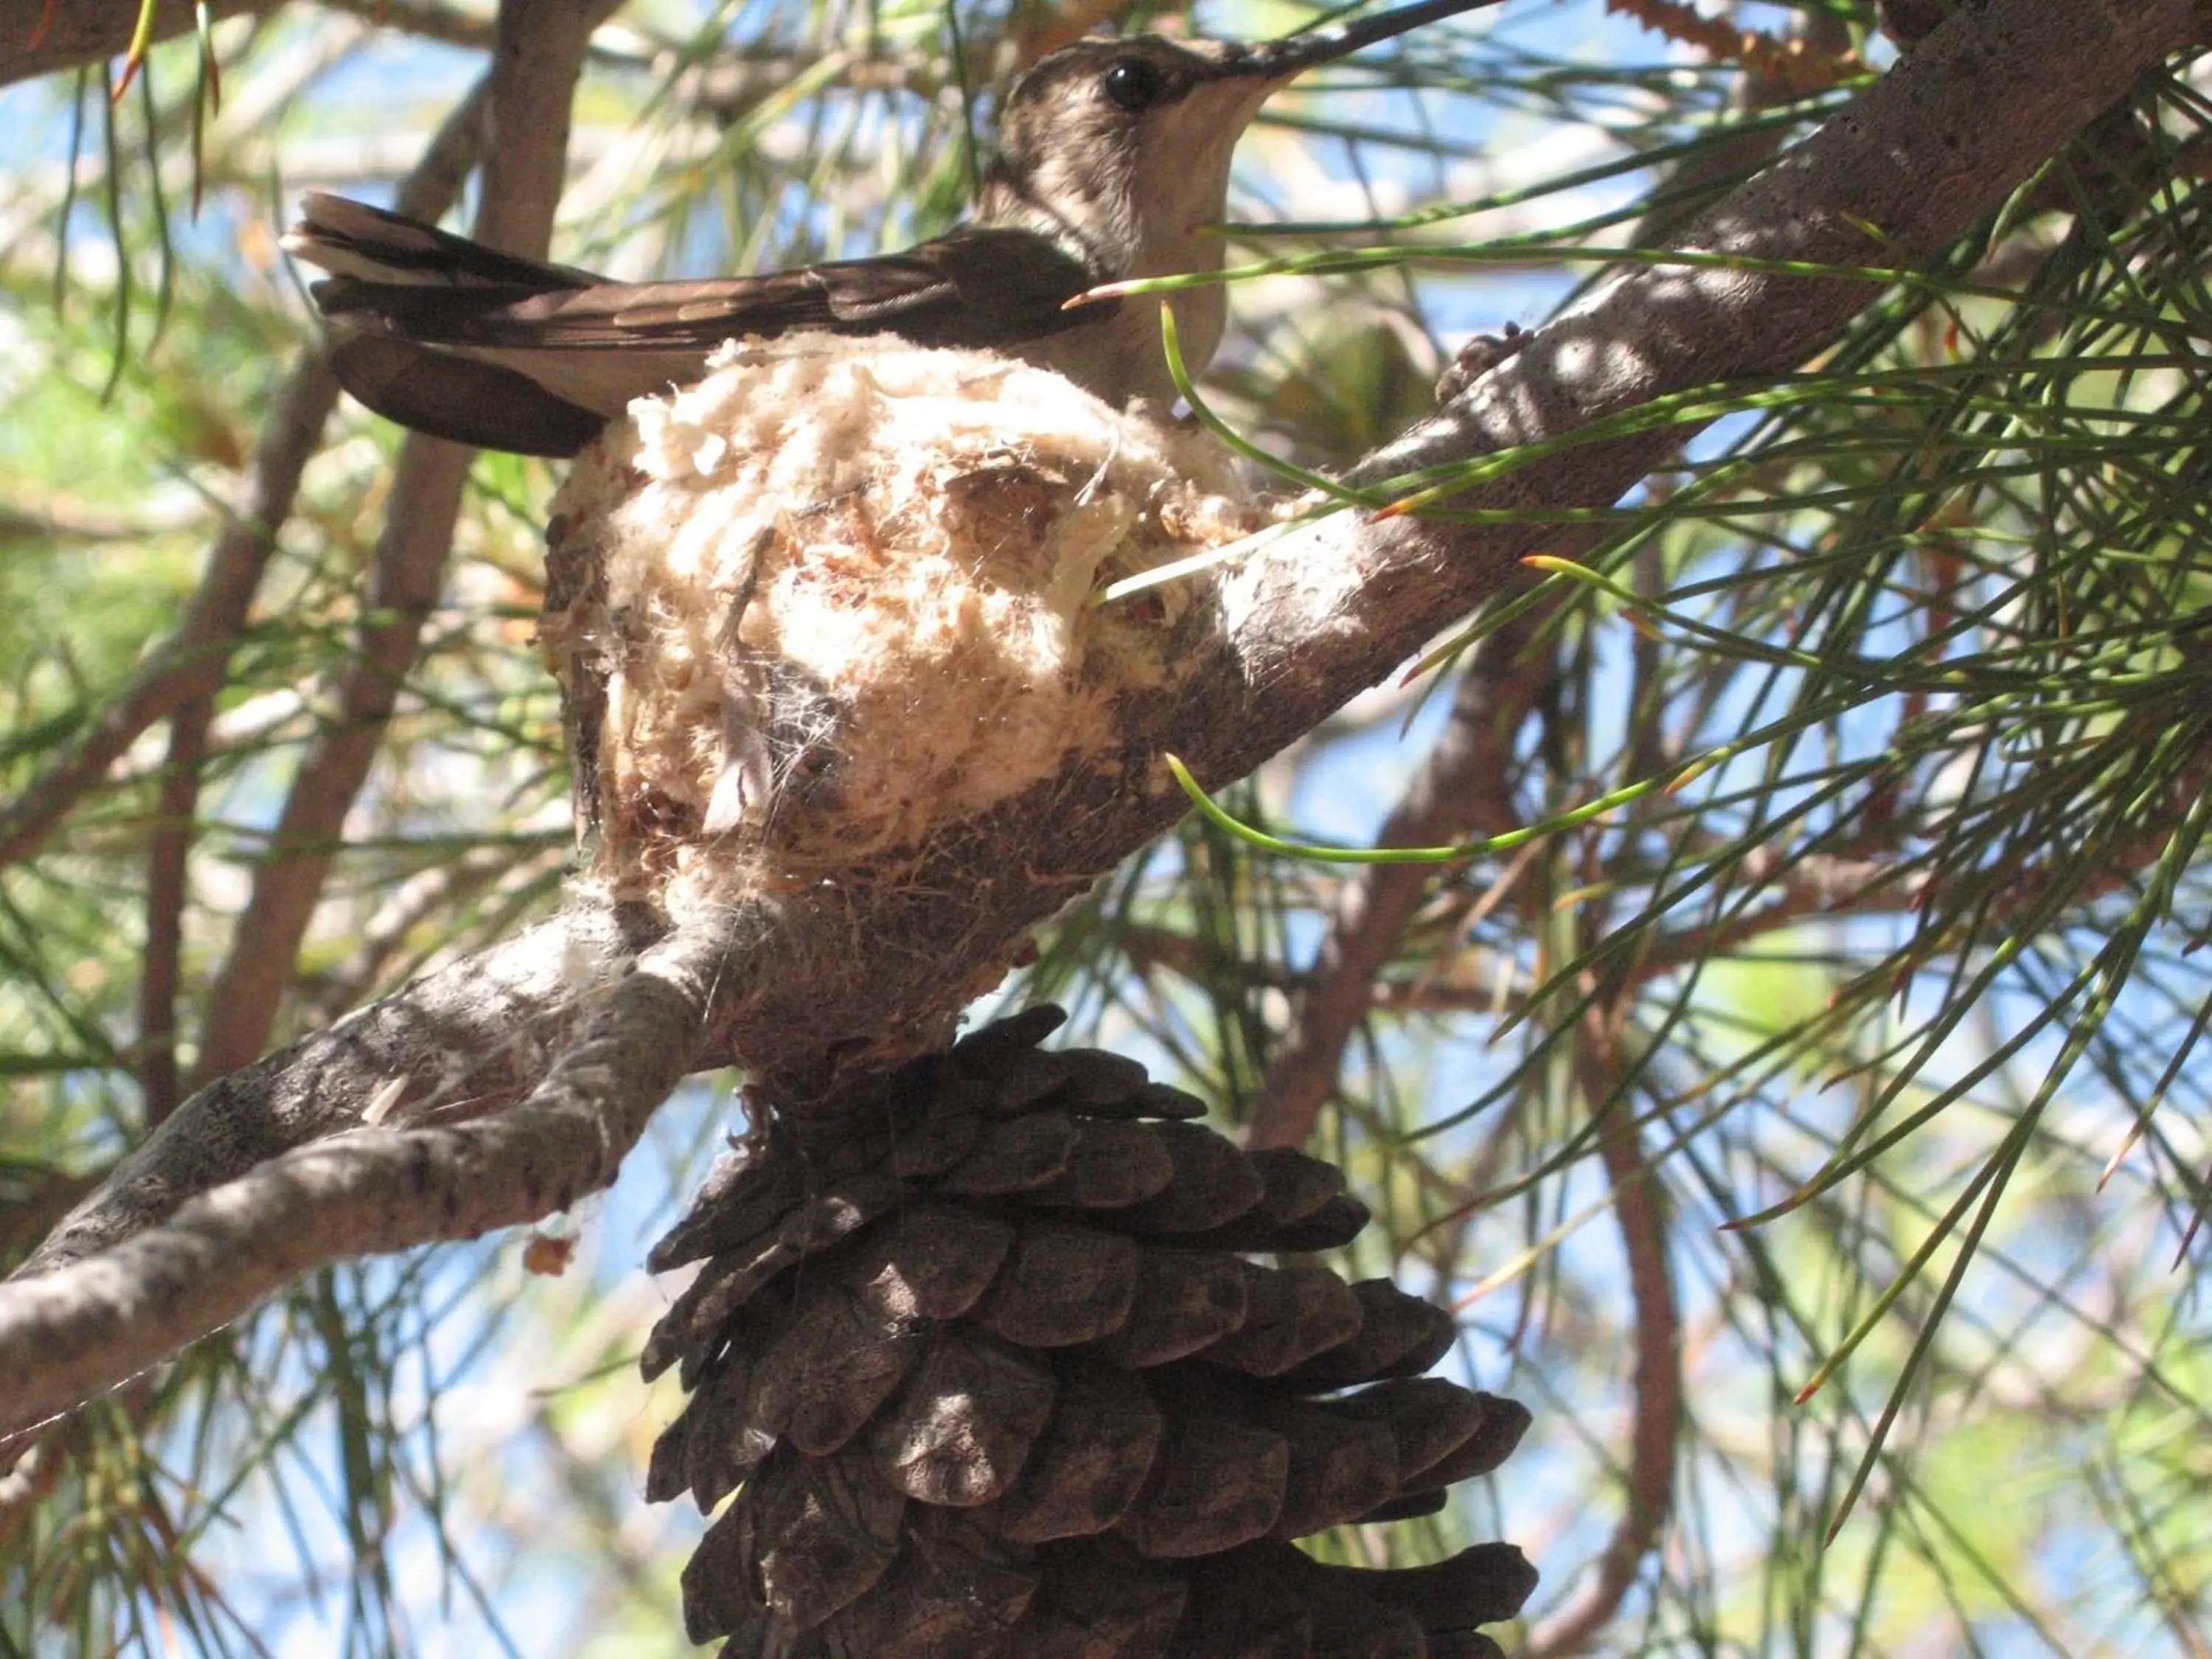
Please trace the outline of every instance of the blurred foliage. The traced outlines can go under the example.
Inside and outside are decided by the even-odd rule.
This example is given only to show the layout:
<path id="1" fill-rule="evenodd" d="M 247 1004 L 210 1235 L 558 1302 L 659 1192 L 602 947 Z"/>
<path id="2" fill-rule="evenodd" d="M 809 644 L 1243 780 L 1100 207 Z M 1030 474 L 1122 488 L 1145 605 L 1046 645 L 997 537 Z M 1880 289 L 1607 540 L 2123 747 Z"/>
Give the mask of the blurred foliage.
<path id="1" fill-rule="evenodd" d="M 1359 1261 L 1462 1309 L 1468 1371 L 1536 1410 L 1537 1431 L 1495 1486 L 1404 1537 L 1439 1553 L 1468 1535 L 1516 1538 L 1545 1570 L 1524 1650 L 1551 1653 L 1571 1615 L 1602 1653 L 2203 1653 L 2212 1378 L 2191 1230 L 2206 1197 L 2208 640 L 2204 100 L 2179 74 L 2101 122 L 1919 281 L 1894 287 L 1820 363 L 1786 383 L 1685 401 L 1680 457 L 1610 520 L 1557 526 L 1558 565 L 1481 619 L 1434 674 L 1366 696 L 1223 801 L 1243 823 L 1297 840 L 1364 845 L 1457 722 L 1489 718 L 1495 756 L 1444 841 L 1480 842 L 1617 797 L 1609 812 L 1432 867 L 1358 1001 L 1313 1133 L 1379 1212 Z M 0 91 L 0 805 L 49 799 L 59 824 L 0 865 L 0 1242 L 16 1253 L 147 1124 L 149 1067 L 171 1045 L 142 996 L 152 939 L 173 927 L 177 1061 L 185 1073 L 270 833 L 356 649 L 395 434 L 347 404 L 328 422 L 228 660 L 202 754 L 176 757 L 151 723 L 100 776 L 56 797 L 57 763 L 113 712 L 185 611 L 314 322 L 273 238 L 301 188 L 386 195 L 481 68 L 485 11 L 429 5 L 290 9 L 156 49 L 119 100 L 99 73 Z M 645 1449 L 666 1412 L 629 1362 L 662 1294 L 635 1266 L 732 1109 L 702 1090 L 672 1104 L 561 1277 L 532 1277 L 515 1242 L 330 1271 L 52 1435 L 0 1498 L 0 1652 L 679 1652 L 673 1579 L 698 1518 L 638 1506 Z M 1291 271 L 1243 283 L 1208 401 L 1249 439 L 1301 465 L 1355 454 L 1421 411 L 1428 383 L 1469 331 L 1528 322 L 1833 108 L 1889 54 L 1863 5 L 1746 7 L 1764 42 L 1729 51 L 1678 9 L 1512 7 L 1328 72 L 1274 106 L 1245 143 L 1237 247 Z M 1111 10 L 636 5 L 602 33 L 584 85 L 556 257 L 630 276 L 770 266 L 905 242 L 957 216 L 999 75 Z M 554 905 L 569 840 L 556 704 L 531 644 L 546 467 L 479 460 L 447 580 L 279 1010 L 279 1037 L 311 1028 Z M 1062 918 L 1008 997 L 1068 1001 L 1076 1029 L 1210 1095 L 1230 1127 L 1270 1122 L 1331 970 L 1318 945 L 1375 871 L 1273 851 L 1195 817 Z M 1209 30 L 1275 32 L 1307 15 L 1279 3 L 1200 12 Z M 1656 1547 L 1604 1567 L 1657 1480 Z M 198 781 L 185 823 L 166 805 L 182 766 Z M 1328 1540 L 1340 1559 L 1371 1559 L 1381 1534 Z M 180 902 L 153 872 L 185 853 Z"/>

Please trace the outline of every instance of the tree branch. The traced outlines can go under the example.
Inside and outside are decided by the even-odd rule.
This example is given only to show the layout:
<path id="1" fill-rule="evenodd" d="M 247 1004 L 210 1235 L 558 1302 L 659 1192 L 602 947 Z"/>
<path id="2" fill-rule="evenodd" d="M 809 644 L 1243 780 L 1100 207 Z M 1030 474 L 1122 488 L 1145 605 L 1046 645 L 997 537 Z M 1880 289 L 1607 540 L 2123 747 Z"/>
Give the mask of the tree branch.
<path id="1" fill-rule="evenodd" d="M 610 1183 L 651 1115 L 690 1067 L 701 1026 L 728 948 L 720 924 L 672 934 L 612 989 L 586 1032 L 520 1104 L 504 1115 L 447 1127 L 368 1128 L 264 1161 L 245 1176 L 188 1202 L 164 1223 L 97 1256 L 10 1284 L 0 1305 L 0 1352 L 38 1358 L 15 1364 L 9 1395 L 0 1408 L 0 1435 L 15 1435 L 126 1379 L 233 1318 L 301 1273 L 329 1261 L 462 1237 L 541 1217 Z"/>
<path id="2" fill-rule="evenodd" d="M 0 56 L 0 86 L 112 58 L 128 49 L 141 21 L 141 6 L 112 0 L 0 0 L 0 42 L 9 43 Z M 196 25 L 194 0 L 158 0 L 151 6 L 149 41 L 160 42 L 187 32 Z M 244 13 L 261 14 L 276 9 L 276 0 L 208 0 L 205 11 L 210 21 Z"/>
<path id="3" fill-rule="evenodd" d="M 1645 1157 L 1631 1103 L 1618 1087 L 1624 1074 L 1620 1040 L 1631 1001 L 1626 988 L 1616 986 L 1607 1000 L 1593 1003 L 1583 1016 L 1583 1040 L 1577 1048 L 1578 1081 L 1587 1107 L 1607 1118 L 1599 1129 L 1599 1144 L 1628 1273 L 1635 1332 L 1629 1453 L 1625 1477 L 1626 1505 L 1598 1561 L 1596 1575 L 1572 1603 L 1532 1633 L 1528 1659 L 1562 1659 L 1589 1650 L 1600 1633 L 1617 1617 L 1646 1557 L 1659 1545 L 1671 1510 L 1672 1482 L 1683 1419 L 1680 1305 L 1674 1289 L 1665 1200 Z"/>
<path id="4" fill-rule="evenodd" d="M 168 750 L 158 787 L 155 828 L 148 847 L 143 963 L 138 994 L 138 1034 L 136 1065 L 143 1100 L 143 1127 L 152 1129 L 173 1113 L 180 1101 L 175 1023 L 185 939 L 185 915 L 190 891 L 190 862 L 208 730 L 215 714 L 212 698 L 198 698 L 184 704 L 173 717 Z"/>
<path id="5" fill-rule="evenodd" d="M 185 1102 L 48 1236 L 21 1272 L 39 1273 L 104 1251 L 163 1219 L 191 1198 L 210 1192 L 295 1148 L 360 1127 L 373 1105 L 384 1122 L 446 1121 L 503 1110 L 526 1094 L 574 1033 L 607 978 L 665 930 L 635 907 L 617 908 L 580 896 L 557 917 L 425 976 L 391 996 L 214 1083 Z M 0 1310 L 10 1291 L 0 1285 Z"/>

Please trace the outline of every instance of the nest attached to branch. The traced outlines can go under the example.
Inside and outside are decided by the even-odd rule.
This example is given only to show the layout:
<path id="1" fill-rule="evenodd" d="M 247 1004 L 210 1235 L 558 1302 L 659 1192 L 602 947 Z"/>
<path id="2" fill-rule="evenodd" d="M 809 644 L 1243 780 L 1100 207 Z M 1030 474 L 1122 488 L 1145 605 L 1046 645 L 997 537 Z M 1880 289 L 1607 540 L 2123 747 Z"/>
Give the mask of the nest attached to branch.
<path id="1" fill-rule="evenodd" d="M 1115 763 L 1116 696 L 1160 683 L 1200 597 L 1170 585 L 1124 605 L 1093 605 L 1099 585 L 1249 534 L 1267 516 L 1215 440 L 1111 408 L 1055 375 L 991 355 L 805 335 L 723 348 L 708 380 L 665 399 L 645 401 L 579 461 L 554 505 L 544 642 L 563 687 L 583 822 L 597 827 L 596 873 L 622 897 L 659 901 L 673 913 L 912 856 L 970 817 L 1074 767 Z"/>

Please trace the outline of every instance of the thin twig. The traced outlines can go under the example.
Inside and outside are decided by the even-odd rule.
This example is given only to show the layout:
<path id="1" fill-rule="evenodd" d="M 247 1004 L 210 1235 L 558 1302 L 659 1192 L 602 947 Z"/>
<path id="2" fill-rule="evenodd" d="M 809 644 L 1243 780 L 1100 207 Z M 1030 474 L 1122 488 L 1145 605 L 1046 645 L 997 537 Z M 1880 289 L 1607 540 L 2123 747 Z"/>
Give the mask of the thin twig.
<path id="1" fill-rule="evenodd" d="M 1431 866 L 1382 863 L 1364 869 L 1338 890 L 1309 988 L 1299 999 L 1285 1039 L 1261 1086 L 1246 1133 L 1254 1147 L 1294 1147 L 1305 1144 L 1339 1076 L 1345 1046 L 1372 1006 L 1382 969 L 1395 952 L 1433 880 Z M 1514 734 L 1550 671 L 1548 655 L 1526 659 L 1521 654 L 1534 635 L 1531 617 L 1523 617 L 1488 641 L 1459 683 L 1448 724 L 1376 838 L 1378 847 L 1411 848 L 1453 842 L 1475 832 L 1497 833 L 1516 826 L 1508 787 Z"/>
<path id="2" fill-rule="evenodd" d="M 197 1082 L 203 1083 L 247 1062 L 267 1044 L 303 940 L 343 841 L 344 823 L 367 781 L 402 690 L 423 645 L 422 625 L 441 591 L 473 450 L 411 433 L 400 450 L 363 605 L 355 658 L 335 690 L 336 718 L 301 762 L 226 957 L 210 986 Z M 475 234 L 489 245 L 534 258 L 547 252 L 564 169 L 571 99 L 592 30 L 612 6 L 612 0 L 508 0 L 500 11 L 500 40 L 489 78 L 483 192 Z"/>
<path id="3" fill-rule="evenodd" d="M 167 1118 L 182 1099 L 176 1056 L 176 1013 L 181 976 L 185 913 L 189 897 L 189 869 L 207 737 L 215 707 L 212 698 L 196 698 L 181 706 L 173 716 L 167 758 L 157 793 L 156 820 L 148 847 L 144 945 L 138 999 L 137 1072 L 143 1097 L 143 1126 L 149 1130 Z"/>
<path id="4" fill-rule="evenodd" d="M 1570 1605 L 1533 1632 L 1524 1650 L 1530 1659 L 1561 1659 L 1587 1651 L 1623 1607 L 1644 1560 L 1661 1543 L 1671 1510 L 1673 1474 L 1684 1420 L 1680 1307 L 1674 1287 L 1663 1194 L 1647 1162 L 1630 1105 L 1617 1085 L 1624 1073 L 1619 1040 L 1632 1003 L 1626 988 L 1615 986 L 1607 999 L 1592 1002 L 1585 1011 L 1576 1055 L 1579 1087 L 1589 1109 L 1606 1113 L 1597 1139 L 1627 1268 L 1634 1326 L 1631 1428 L 1624 1510 L 1597 1563 L 1595 1577 Z"/>
<path id="5" fill-rule="evenodd" d="M 507 840 L 474 848 L 459 856 L 418 872 L 388 893 L 361 930 L 356 945 L 341 963 L 316 977 L 312 997 L 312 1015 L 325 1024 L 336 1020 L 368 995 L 419 929 L 437 918 L 451 918 L 464 901 L 521 867 L 527 881 L 535 881 L 568 856 L 565 836 L 559 848 L 550 849 L 542 842 Z M 450 926 L 439 937 L 451 948 Z"/>
<path id="6" fill-rule="evenodd" d="M 281 528 L 291 513 L 306 465 L 314 453 L 339 390 L 319 345 L 304 351 L 277 392 L 246 477 L 243 503 L 216 539 L 184 623 L 153 651 L 94 725 L 12 800 L 0 805 L 0 866 L 32 857 L 83 794 L 98 785 L 145 730 L 182 707 L 219 691 Z M 449 207 L 478 152 L 483 83 L 480 83 L 447 117 L 399 192 L 401 210 L 434 220 Z"/>

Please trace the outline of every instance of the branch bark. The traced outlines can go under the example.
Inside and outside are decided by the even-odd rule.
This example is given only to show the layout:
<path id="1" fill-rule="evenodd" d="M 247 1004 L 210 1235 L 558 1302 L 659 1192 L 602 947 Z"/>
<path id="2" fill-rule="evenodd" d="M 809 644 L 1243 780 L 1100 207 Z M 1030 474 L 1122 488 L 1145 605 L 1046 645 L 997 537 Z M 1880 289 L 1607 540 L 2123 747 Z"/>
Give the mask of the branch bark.
<path id="1" fill-rule="evenodd" d="M 0 57 L 0 86 L 113 58 L 128 48 L 140 24 L 140 6 L 112 0 L 0 0 L 0 42 L 9 43 Z M 194 0 L 157 0 L 150 8 L 149 41 L 167 40 L 195 27 Z M 241 14 L 260 14 L 276 10 L 277 0 L 208 0 L 205 9 L 210 21 Z"/>
<path id="2" fill-rule="evenodd" d="M 864 869 L 726 917 L 676 974 L 687 988 L 712 957 L 694 1045 L 672 1035 L 647 1058 L 663 1092 L 687 1064 L 736 1054 L 787 1100 L 826 1081 L 836 1065 L 885 1058 L 884 1031 L 921 1047 L 948 1029 L 968 987 L 1010 957 L 1024 930 L 1182 811 L 1158 762 L 1172 749 L 1209 782 L 1237 776 L 1304 732 L 1503 586 L 1521 556 L 1545 542 L 1544 511 L 1610 504 L 1683 436 L 1680 430 L 1565 448 L 1455 500 L 1453 507 L 1510 510 L 1516 522 L 1337 517 L 1270 546 L 1220 579 L 1220 631 L 1193 644 L 1181 682 L 1129 701 L 1121 765 L 1058 780 L 975 821 L 960 843 L 895 883 Z M 2155 62 L 2201 36 L 2208 19 L 2195 0 L 1995 0 L 1961 8 L 1897 70 L 1692 227 L 1686 246 L 1759 263 L 1760 269 L 1648 266 L 1609 281 L 1441 411 L 1356 470 L 1359 483 L 1564 434 L 1670 392 L 1789 371 L 1818 351 L 1876 291 L 1872 280 L 1784 275 L 1775 262 L 1893 267 L 1924 258 L 1954 238 Z M 28 1380 L 5 1405 L 0 1432 L 122 1379 L 192 1333 L 235 1316 L 303 1261 L 480 1233 L 608 1176 L 643 1096 L 598 1079 L 607 1118 L 586 1133 L 574 1092 L 525 1182 L 497 1165 L 520 1146 L 501 1126 L 356 1136 L 256 1169 L 252 1137 L 233 1135 L 222 1157 L 201 1157 L 180 1134 L 157 1135 L 139 1166 L 177 1212 L 95 1194 L 43 1255 L 44 1276 L 0 1287 L 0 1374 Z M 562 975 L 529 953 L 561 949 L 568 920 L 490 957 L 538 987 L 538 997 L 471 999 L 467 963 L 371 1010 L 367 1021 L 409 1024 L 435 981 L 448 1019 L 531 1054 L 551 1052 L 574 1018 L 574 998 L 544 993 Z M 299 1127 L 271 1107 L 306 1054 L 225 1080 L 226 1103 L 187 1102 L 167 1128 L 195 1118 L 216 1139 L 227 1117 L 287 1133 Z M 359 1121 L 383 1074 L 356 1068 L 312 1103 L 325 1124 Z M 525 1058 L 470 1103 L 484 1113 L 525 1094 L 538 1069 Z M 175 1260 L 190 1261 L 189 1318 L 156 1306 L 145 1287 L 179 1284 Z M 466 1181 L 422 1164 L 444 1158 L 474 1172 Z M 666 994 L 689 1011 L 693 988 Z"/>
<path id="3" fill-rule="evenodd" d="M 192 1096 L 58 1225 L 20 1271 L 45 1273 L 100 1254 L 161 1221 L 193 1197 L 213 1190 L 296 1148 L 362 1127 L 366 1114 L 392 1123 L 443 1122 L 507 1109 L 529 1092 L 599 999 L 610 977 L 661 938 L 662 927 L 634 908 L 618 908 L 580 899 L 557 917 L 418 980 L 399 993 L 223 1078 Z M 0 1327 L 4 1327 L 10 1286 L 0 1286 Z"/>
<path id="4" fill-rule="evenodd" d="M 533 1220 L 609 1183 L 653 1112 L 687 1072 L 728 945 L 719 927 L 670 936 L 611 990 L 585 1033 L 517 1107 L 502 1115 L 450 1127 L 368 1128 L 286 1153 L 185 1204 L 164 1223 L 73 1267 L 9 1285 L 4 1343 L 38 1357 L 18 1364 L 0 1420 L 0 1436 L 21 1431 L 133 1375 L 224 1323 L 302 1273 L 327 1262 Z"/>

